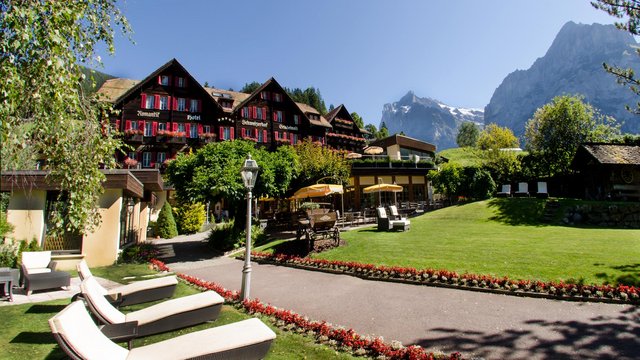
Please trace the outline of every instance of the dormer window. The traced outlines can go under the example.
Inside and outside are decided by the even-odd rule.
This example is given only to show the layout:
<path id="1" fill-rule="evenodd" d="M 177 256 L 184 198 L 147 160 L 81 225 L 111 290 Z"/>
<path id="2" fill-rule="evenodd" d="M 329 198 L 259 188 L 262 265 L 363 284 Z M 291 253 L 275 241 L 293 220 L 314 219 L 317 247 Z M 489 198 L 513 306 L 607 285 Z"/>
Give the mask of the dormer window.
<path id="1" fill-rule="evenodd" d="M 273 100 L 277 102 L 282 102 L 282 94 L 280 93 L 273 93 Z"/>
<path id="2" fill-rule="evenodd" d="M 168 86 L 170 82 L 170 79 L 168 75 L 163 75 L 159 76 L 159 84 L 164 86 Z"/>
<path id="3" fill-rule="evenodd" d="M 232 103 L 228 101 L 221 101 L 221 106 L 225 108 L 232 108 Z"/>
<path id="4" fill-rule="evenodd" d="M 177 77 L 176 80 L 176 86 L 182 88 L 186 87 L 186 79 L 183 77 Z"/>

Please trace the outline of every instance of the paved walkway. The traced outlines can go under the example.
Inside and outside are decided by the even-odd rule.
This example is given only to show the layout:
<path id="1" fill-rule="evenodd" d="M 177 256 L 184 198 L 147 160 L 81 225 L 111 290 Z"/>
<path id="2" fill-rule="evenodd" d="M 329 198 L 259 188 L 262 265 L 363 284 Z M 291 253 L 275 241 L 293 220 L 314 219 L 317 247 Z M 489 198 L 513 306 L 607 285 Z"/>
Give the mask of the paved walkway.
<path id="1" fill-rule="evenodd" d="M 418 344 L 433 351 L 453 352 L 460 351 L 467 357 L 483 357 L 487 359 L 627 359 L 640 358 L 640 308 L 626 305 L 570 302 L 509 296 L 450 289 L 362 280 L 358 278 L 254 263 L 251 282 L 251 297 L 276 306 L 292 310 L 316 320 L 322 320 L 354 329 L 359 333 L 383 336 L 387 341 L 398 340 L 406 345 Z M 161 240 L 165 253 L 165 261 L 174 271 L 188 274 L 218 283 L 229 289 L 240 289 L 242 262 L 234 259 L 213 256 L 206 248 L 203 234 L 171 241 Z"/>

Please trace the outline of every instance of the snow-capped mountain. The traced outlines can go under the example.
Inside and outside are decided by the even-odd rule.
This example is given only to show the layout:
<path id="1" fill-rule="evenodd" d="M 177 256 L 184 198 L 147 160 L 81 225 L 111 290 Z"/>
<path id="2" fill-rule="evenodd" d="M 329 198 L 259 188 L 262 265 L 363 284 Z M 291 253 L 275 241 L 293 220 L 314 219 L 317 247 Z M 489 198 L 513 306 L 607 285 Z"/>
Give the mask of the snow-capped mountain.
<path id="1" fill-rule="evenodd" d="M 402 132 L 406 135 L 436 145 L 438 150 L 449 148 L 457 146 L 456 139 L 458 128 L 463 122 L 470 121 L 482 126 L 484 117 L 483 109 L 460 108 L 452 107 L 432 98 L 420 98 L 410 91 L 398 101 L 390 104 L 385 104 L 383 108 L 381 124 L 385 122 L 390 134 Z"/>

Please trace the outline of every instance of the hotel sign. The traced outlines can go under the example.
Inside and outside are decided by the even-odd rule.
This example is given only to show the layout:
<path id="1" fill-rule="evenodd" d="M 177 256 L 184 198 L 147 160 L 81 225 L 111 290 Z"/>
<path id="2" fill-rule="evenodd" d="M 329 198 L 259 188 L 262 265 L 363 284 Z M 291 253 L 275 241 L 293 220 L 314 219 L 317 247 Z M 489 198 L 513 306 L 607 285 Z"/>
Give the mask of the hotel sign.
<path id="1" fill-rule="evenodd" d="M 137 116 L 142 117 L 160 118 L 160 112 L 155 112 L 141 111 L 137 111 Z"/>
<path id="2" fill-rule="evenodd" d="M 200 121 L 201 119 L 201 115 L 187 115 L 187 120 L 189 120 Z"/>
<path id="3" fill-rule="evenodd" d="M 242 120 L 242 125 L 249 126 L 262 127 L 266 128 L 268 125 L 268 123 L 264 122 L 258 122 L 254 121 Z"/>
<path id="4" fill-rule="evenodd" d="M 279 124 L 279 129 L 281 130 L 285 130 L 298 131 L 298 127 L 296 126 L 289 126 L 281 124 Z"/>

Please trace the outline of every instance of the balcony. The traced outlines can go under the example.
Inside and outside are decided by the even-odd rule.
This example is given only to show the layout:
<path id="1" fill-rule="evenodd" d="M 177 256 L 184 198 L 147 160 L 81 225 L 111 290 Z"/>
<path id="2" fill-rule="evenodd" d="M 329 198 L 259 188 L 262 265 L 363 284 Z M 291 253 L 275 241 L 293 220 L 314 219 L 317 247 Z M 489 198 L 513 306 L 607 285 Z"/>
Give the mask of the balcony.
<path id="1" fill-rule="evenodd" d="M 168 137 L 168 141 L 166 142 L 173 144 L 185 144 L 186 142 L 186 137 L 184 136 L 176 136 L 174 137 Z"/>
<path id="2" fill-rule="evenodd" d="M 125 134 L 124 139 L 126 142 L 137 143 L 142 143 L 144 139 L 143 135 L 141 134 Z"/>

